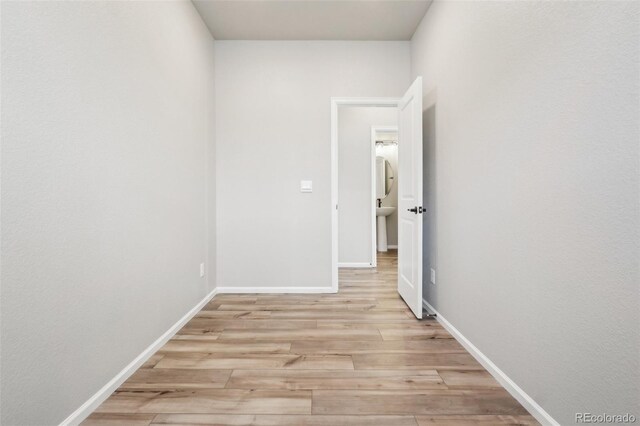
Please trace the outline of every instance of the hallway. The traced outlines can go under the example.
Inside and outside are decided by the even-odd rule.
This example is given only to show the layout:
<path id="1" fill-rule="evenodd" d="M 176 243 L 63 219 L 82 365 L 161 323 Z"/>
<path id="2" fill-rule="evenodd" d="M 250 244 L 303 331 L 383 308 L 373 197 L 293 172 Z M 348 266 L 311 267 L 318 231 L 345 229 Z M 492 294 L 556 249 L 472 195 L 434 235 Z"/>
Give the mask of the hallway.
<path id="1" fill-rule="evenodd" d="M 85 421 L 84 425 L 111 424 L 310 425 L 422 426 L 427 425 L 529 425 L 538 424 L 435 320 L 416 321 L 396 292 L 397 255 L 391 252 L 378 254 L 378 269 L 344 269 L 340 271 L 340 290 L 338 294 L 298 295 L 218 295 Z"/>

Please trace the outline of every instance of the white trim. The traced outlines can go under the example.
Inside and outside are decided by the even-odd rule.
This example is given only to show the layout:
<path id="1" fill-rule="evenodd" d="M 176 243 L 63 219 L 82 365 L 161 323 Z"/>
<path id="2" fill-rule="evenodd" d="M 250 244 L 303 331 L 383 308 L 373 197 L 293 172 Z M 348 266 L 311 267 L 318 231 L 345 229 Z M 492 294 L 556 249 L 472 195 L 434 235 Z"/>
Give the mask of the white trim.
<path id="1" fill-rule="evenodd" d="M 332 288 L 335 292 L 338 292 L 338 203 L 338 114 L 338 101 L 332 98 L 331 101 L 331 166 L 331 226 L 332 232 L 331 236 L 332 242 L 331 248 Z"/>
<path id="2" fill-rule="evenodd" d="M 377 127 L 375 126 L 371 126 L 370 158 L 371 168 L 371 227 L 372 227 L 371 232 L 372 237 L 371 244 L 371 266 L 377 267 L 377 223 L 376 210 L 377 206 L 376 179 L 376 147 L 375 143 Z"/>
<path id="3" fill-rule="evenodd" d="M 396 245 L 391 245 L 389 244 L 387 245 L 388 249 L 396 249 L 399 247 Z"/>
<path id="4" fill-rule="evenodd" d="M 559 426 L 559 423 L 552 418 L 542 407 L 511 379 L 507 375 L 446 319 L 431 305 L 423 298 L 423 307 L 429 312 L 437 314 L 436 318 L 451 335 L 510 393 L 541 425 Z"/>
<path id="5" fill-rule="evenodd" d="M 218 293 L 223 294 L 279 294 L 306 294 L 329 293 L 336 293 L 337 291 L 332 286 L 316 287 L 254 287 L 217 287 Z"/>
<path id="6" fill-rule="evenodd" d="M 195 306 L 141 353 L 113 378 L 76 410 L 60 423 L 60 426 L 78 425 L 94 411 L 123 383 L 156 352 L 168 341 L 218 293 L 218 289 L 216 288 L 208 294 Z"/>
<path id="7" fill-rule="evenodd" d="M 363 262 L 357 263 L 359 262 L 350 262 L 352 263 L 346 262 L 341 262 L 337 264 L 339 268 L 374 268 L 377 266 L 370 263 Z"/>
<path id="8" fill-rule="evenodd" d="M 354 98 L 332 97 L 330 101 L 331 105 L 331 202 L 330 207 L 331 211 L 332 245 L 331 265 L 332 269 L 332 292 L 338 293 L 338 201 L 338 112 L 339 106 L 387 107 L 397 107 L 400 98 Z"/>

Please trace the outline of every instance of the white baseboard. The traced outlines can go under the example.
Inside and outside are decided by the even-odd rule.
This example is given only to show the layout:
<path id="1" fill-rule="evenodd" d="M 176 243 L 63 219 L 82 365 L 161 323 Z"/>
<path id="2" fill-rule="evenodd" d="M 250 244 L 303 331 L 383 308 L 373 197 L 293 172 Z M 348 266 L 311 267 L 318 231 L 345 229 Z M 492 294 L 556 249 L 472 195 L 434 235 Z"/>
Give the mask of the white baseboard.
<path id="1" fill-rule="evenodd" d="M 219 294 L 294 294 L 307 294 L 330 293 L 336 293 L 337 291 L 330 286 L 322 287 L 247 287 L 231 287 L 227 286 L 225 287 L 217 287 L 216 289 Z"/>
<path id="2" fill-rule="evenodd" d="M 123 383 L 158 350 L 169 340 L 218 293 L 218 289 L 215 289 L 208 294 L 196 305 L 139 355 L 103 387 L 90 398 L 75 411 L 59 424 L 65 426 L 78 425 L 92 413 L 101 404 Z"/>
<path id="3" fill-rule="evenodd" d="M 423 306 L 428 312 L 437 314 L 436 318 L 449 333 L 479 362 L 508 392 L 539 422 L 543 425 L 556 426 L 560 424 L 556 421 L 522 389 L 499 368 L 458 330 L 448 321 L 432 306 L 427 301 L 423 299 Z"/>
<path id="4" fill-rule="evenodd" d="M 396 245 L 387 245 L 388 249 L 396 249 L 399 247 Z"/>
<path id="5" fill-rule="evenodd" d="M 361 263 L 355 262 L 347 263 L 349 262 L 344 262 L 342 263 L 338 263 L 338 267 L 341 268 L 374 268 L 373 264 L 363 262 Z"/>

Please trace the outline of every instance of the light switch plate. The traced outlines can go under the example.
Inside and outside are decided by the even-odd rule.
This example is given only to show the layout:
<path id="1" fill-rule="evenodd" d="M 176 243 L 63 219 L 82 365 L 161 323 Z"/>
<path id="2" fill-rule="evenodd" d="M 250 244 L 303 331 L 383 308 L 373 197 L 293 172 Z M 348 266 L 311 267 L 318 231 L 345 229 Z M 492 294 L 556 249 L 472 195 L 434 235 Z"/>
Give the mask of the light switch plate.
<path id="1" fill-rule="evenodd" d="M 430 270 L 431 276 L 430 275 L 430 280 L 432 284 L 436 284 L 436 273 L 435 269 L 431 268 Z"/>
<path id="2" fill-rule="evenodd" d="M 204 277 L 205 275 L 205 265 L 206 264 L 202 263 L 200 265 L 200 277 Z"/>
<path id="3" fill-rule="evenodd" d="M 313 186 L 312 181 L 308 180 L 301 180 L 300 183 L 300 191 L 303 192 L 308 193 L 312 192 L 313 188 Z"/>

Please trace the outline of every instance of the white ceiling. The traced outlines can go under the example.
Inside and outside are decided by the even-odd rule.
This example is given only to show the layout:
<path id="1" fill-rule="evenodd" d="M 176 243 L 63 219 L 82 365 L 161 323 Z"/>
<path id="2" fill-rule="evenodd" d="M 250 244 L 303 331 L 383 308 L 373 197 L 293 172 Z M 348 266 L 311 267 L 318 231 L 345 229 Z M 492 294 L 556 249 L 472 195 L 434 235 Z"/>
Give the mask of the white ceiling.
<path id="1" fill-rule="evenodd" d="M 286 0 L 192 0 L 215 39 L 220 40 L 410 40 L 432 0 Z"/>

